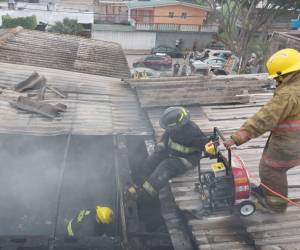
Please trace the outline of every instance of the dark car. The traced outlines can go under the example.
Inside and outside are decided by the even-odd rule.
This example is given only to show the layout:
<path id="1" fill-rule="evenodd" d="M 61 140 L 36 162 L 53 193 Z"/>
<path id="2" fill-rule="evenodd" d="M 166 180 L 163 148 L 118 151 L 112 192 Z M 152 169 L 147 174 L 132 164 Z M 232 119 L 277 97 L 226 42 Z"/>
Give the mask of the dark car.
<path id="1" fill-rule="evenodd" d="M 168 46 L 160 46 L 153 48 L 151 51 L 152 54 L 161 53 L 167 54 L 168 55 L 172 57 L 179 58 L 183 56 L 182 52 L 177 48 L 172 47 Z"/>
<path id="2" fill-rule="evenodd" d="M 172 59 L 170 56 L 166 56 L 152 55 L 141 59 L 133 63 L 133 67 L 145 67 L 150 68 L 156 70 L 163 70 L 170 69 L 172 66 Z"/>

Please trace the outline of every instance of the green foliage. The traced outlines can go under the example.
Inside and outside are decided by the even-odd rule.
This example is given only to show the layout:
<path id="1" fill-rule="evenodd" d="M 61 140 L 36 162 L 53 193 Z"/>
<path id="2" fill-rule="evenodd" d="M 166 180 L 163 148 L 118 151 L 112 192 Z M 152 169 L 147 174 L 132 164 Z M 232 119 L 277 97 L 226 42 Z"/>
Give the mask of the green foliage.
<path id="1" fill-rule="evenodd" d="M 35 16 L 33 15 L 34 16 L 25 17 L 13 18 L 8 15 L 4 15 L 6 16 L 2 16 L 2 28 L 13 28 L 19 26 L 21 26 L 26 29 L 35 29 L 37 25 L 37 21 Z"/>
<path id="2" fill-rule="evenodd" d="M 209 7 L 209 6 L 206 0 L 196 0 L 196 3 L 201 6 L 205 7 Z"/>
<path id="3" fill-rule="evenodd" d="M 258 58 L 263 58 L 263 55 L 266 50 L 265 45 L 267 32 L 275 19 L 277 17 L 284 11 L 290 11 L 299 8 L 300 0 L 269 0 L 265 1 L 257 0 L 211 0 L 218 8 L 214 9 L 220 24 L 220 32 L 216 37 L 225 44 L 227 48 L 231 50 L 240 57 L 242 61 L 240 70 L 241 72 L 245 69 L 247 62 L 250 57 L 252 52 L 255 52 Z"/>
<path id="4" fill-rule="evenodd" d="M 75 35 L 79 35 L 84 29 L 82 25 L 77 22 L 79 21 L 75 20 L 66 18 L 62 21 L 64 22 L 57 22 L 47 31 L 57 33 Z"/>

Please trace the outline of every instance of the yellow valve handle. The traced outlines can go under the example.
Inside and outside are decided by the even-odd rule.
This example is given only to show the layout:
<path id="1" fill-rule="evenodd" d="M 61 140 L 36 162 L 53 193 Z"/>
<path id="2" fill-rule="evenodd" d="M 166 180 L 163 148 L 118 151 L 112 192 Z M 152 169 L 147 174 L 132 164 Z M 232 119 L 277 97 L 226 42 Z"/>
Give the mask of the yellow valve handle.
<path id="1" fill-rule="evenodd" d="M 217 152 L 215 145 L 211 140 L 210 142 L 208 142 L 205 146 L 205 153 L 208 155 L 214 156 L 218 153 Z"/>

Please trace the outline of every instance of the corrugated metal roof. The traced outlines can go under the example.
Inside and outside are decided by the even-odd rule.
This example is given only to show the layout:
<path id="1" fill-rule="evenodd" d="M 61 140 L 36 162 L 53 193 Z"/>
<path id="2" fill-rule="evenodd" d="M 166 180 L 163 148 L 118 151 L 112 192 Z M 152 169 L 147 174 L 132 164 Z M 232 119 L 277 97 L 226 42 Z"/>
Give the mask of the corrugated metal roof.
<path id="1" fill-rule="evenodd" d="M 0 95 L 0 132 L 15 134 L 51 135 L 66 134 L 70 132 L 74 134 L 95 135 L 110 135 L 117 134 L 140 135 L 147 135 L 151 134 L 151 130 L 138 105 L 136 97 L 131 89 L 123 84 L 118 79 L 58 70 L 41 68 L 29 66 L 0 63 L 0 86 L 7 86 Z M 9 89 L 10 88 L 28 77 L 34 71 L 45 76 L 48 84 L 59 89 L 68 95 L 67 99 L 63 99 L 52 93 L 47 92 L 45 98 L 45 102 L 52 104 L 61 103 L 67 105 L 67 111 L 62 116 L 52 120 L 46 119 L 41 116 L 20 111 L 10 106 L 9 101 L 16 97 L 17 93 Z"/>
<path id="2" fill-rule="evenodd" d="M 13 29 L 0 37 L 0 62 L 21 64 L 41 67 L 58 69 L 117 78 L 127 78 L 130 74 L 128 64 L 123 51 L 120 45 L 116 43 L 100 41 L 74 36 L 56 34 L 43 32 L 19 29 Z"/>
<path id="3" fill-rule="evenodd" d="M 201 212 L 202 204 L 200 193 L 195 190 L 195 185 L 198 181 L 198 175 L 197 170 L 193 170 L 171 180 L 170 185 L 174 199 L 178 207 L 182 212 L 193 239 L 199 249 L 262 249 L 268 250 L 282 249 L 286 250 L 295 249 L 300 249 L 299 227 L 300 223 L 299 216 L 300 212 L 299 208 L 289 208 L 285 215 L 264 214 L 257 212 L 246 219 L 227 213 L 219 213 L 218 215 L 206 216 Z M 262 87 L 267 82 L 263 80 L 267 75 L 254 77 L 260 81 L 254 79 L 236 78 L 234 82 L 230 77 L 215 77 L 219 80 L 229 80 L 228 86 L 242 90 L 248 90 L 249 98 L 248 103 L 240 104 L 223 104 L 203 107 L 195 104 L 199 103 L 198 98 L 206 95 L 203 89 L 203 79 L 193 80 L 184 79 L 180 81 L 173 78 L 164 81 L 132 82 L 132 86 L 136 88 L 142 104 L 146 110 L 155 132 L 155 136 L 159 137 L 163 131 L 159 126 L 158 120 L 166 106 L 181 104 L 187 106 L 191 114 L 192 120 L 196 122 L 204 132 L 211 133 L 214 127 L 220 128 L 227 138 L 235 131 L 252 115 L 257 111 L 272 97 L 272 93 L 263 91 Z M 268 134 L 266 134 L 237 148 L 236 152 L 245 163 L 253 181 L 258 182 L 259 178 L 258 168 L 260 159 Z M 289 188 L 289 198 L 300 199 L 299 181 L 300 175 L 299 169 L 295 168 L 288 172 Z M 210 86 L 216 93 L 223 90 L 224 85 L 211 84 L 213 80 L 206 80 L 204 86 Z M 201 170 L 210 169 L 211 160 L 205 159 L 201 161 Z M 151 101 L 151 94 L 156 102 L 154 107 L 144 101 L 146 91 Z M 202 87 L 203 95 L 198 95 Z M 170 94 L 164 94 L 165 90 L 169 90 Z M 170 233 L 177 234 L 170 229 Z M 190 92 L 185 90 L 190 88 Z M 243 94 L 247 95 L 247 91 Z"/>

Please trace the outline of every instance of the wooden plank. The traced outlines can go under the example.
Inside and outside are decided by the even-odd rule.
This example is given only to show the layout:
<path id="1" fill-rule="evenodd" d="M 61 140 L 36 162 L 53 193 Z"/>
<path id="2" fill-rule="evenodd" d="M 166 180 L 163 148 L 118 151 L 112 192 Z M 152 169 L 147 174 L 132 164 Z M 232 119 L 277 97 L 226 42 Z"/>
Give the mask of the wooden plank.
<path id="1" fill-rule="evenodd" d="M 172 195 L 169 187 L 167 186 L 161 190 L 159 196 L 161 203 L 161 207 L 162 215 L 164 219 L 171 238 L 174 249 L 175 250 L 192 250 L 194 249 L 190 238 L 186 230 L 183 222 L 181 219 L 180 214 L 179 214 L 175 203 L 172 197 Z"/>
<path id="2" fill-rule="evenodd" d="M 200 98 L 196 96 L 194 100 L 189 97 L 183 97 L 175 96 L 171 99 L 169 99 L 165 96 L 152 96 L 152 97 L 140 99 L 141 105 L 144 108 L 165 107 L 181 105 L 185 106 L 186 105 L 197 105 L 195 104 L 202 105 L 216 104 L 237 103 L 248 103 L 249 101 L 249 97 L 225 96 L 219 97 L 218 98 L 211 96 L 213 97 L 204 97 Z"/>

